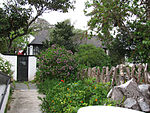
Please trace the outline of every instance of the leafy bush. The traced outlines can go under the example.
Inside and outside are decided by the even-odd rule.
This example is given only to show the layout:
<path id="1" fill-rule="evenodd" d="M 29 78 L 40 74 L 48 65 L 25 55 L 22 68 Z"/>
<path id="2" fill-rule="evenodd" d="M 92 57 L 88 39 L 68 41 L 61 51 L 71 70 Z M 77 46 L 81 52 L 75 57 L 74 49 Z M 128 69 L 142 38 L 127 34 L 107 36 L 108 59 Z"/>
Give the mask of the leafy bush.
<path id="1" fill-rule="evenodd" d="M 69 50 L 67 50 L 63 47 L 57 47 L 56 45 L 52 45 L 52 47 L 47 49 L 47 50 L 41 52 L 39 56 L 38 57 L 39 62 L 38 63 L 39 67 L 38 67 L 39 69 L 37 73 L 37 78 L 41 80 L 44 80 L 48 78 L 52 79 L 53 78 L 64 79 L 73 78 L 73 74 L 74 76 L 77 70 L 77 64 L 74 58 L 73 57 L 73 53 Z"/>
<path id="2" fill-rule="evenodd" d="M 6 74 L 11 75 L 12 73 L 11 68 L 11 64 L 7 61 L 0 57 L 0 71 Z"/>
<path id="3" fill-rule="evenodd" d="M 89 45 L 85 44 L 87 45 L 80 45 L 80 46 L 77 53 L 76 54 L 76 59 L 80 60 L 79 61 L 79 65 L 80 64 L 92 67 L 98 66 L 101 67 L 110 65 L 110 59 L 108 55 L 106 55 L 106 54 L 102 48 L 97 47 L 93 45 Z"/>
<path id="4" fill-rule="evenodd" d="M 55 112 L 60 113 L 77 113 L 77 110 L 82 107 L 84 106 L 95 105 L 104 105 L 105 101 L 106 103 L 107 94 L 110 89 L 109 87 L 110 85 L 109 83 L 105 84 L 100 83 L 96 83 L 95 80 L 88 79 L 82 80 L 76 81 L 78 82 L 67 83 L 63 80 L 59 81 L 55 79 L 51 80 L 49 80 L 47 79 L 46 81 L 38 86 L 41 92 L 42 92 L 47 95 L 46 96 L 45 98 L 41 99 L 43 102 L 41 106 L 42 106 L 42 111 L 47 113 L 51 113 Z"/>

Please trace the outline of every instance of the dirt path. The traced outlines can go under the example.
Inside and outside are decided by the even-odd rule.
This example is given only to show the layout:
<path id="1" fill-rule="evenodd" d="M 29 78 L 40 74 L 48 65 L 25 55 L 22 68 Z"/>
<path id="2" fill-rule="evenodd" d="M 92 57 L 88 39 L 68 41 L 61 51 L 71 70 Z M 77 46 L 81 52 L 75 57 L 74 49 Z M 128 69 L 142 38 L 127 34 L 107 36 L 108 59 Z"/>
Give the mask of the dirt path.
<path id="1" fill-rule="evenodd" d="M 36 87 L 36 86 L 31 84 L 28 86 L 22 83 L 18 83 L 20 84 L 16 84 L 16 87 L 13 93 L 11 102 L 9 106 L 10 106 L 10 109 L 7 110 L 7 113 L 42 113 L 40 109 L 40 106 L 38 106 L 42 103 L 41 102 L 38 98 L 38 96 L 42 97 L 42 95 L 38 94 Z"/>

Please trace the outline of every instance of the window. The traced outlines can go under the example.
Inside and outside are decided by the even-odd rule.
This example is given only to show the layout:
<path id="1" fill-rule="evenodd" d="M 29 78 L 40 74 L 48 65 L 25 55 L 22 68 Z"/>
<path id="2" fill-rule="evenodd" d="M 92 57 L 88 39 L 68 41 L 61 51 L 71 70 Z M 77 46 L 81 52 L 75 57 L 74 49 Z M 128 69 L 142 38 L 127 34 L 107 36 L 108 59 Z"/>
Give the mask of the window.
<path id="1" fill-rule="evenodd" d="M 38 55 L 40 51 L 39 47 L 38 46 L 34 46 L 33 49 L 33 55 Z"/>

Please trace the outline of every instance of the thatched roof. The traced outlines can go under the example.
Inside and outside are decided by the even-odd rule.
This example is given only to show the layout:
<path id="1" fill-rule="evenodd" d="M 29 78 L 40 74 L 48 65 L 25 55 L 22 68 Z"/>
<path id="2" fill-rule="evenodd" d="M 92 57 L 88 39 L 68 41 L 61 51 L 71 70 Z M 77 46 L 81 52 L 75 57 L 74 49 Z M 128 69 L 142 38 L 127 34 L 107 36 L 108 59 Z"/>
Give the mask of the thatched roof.
<path id="1" fill-rule="evenodd" d="M 47 30 L 41 30 L 43 31 L 39 31 L 37 34 L 36 36 L 35 34 L 35 39 L 29 44 L 31 45 L 37 45 L 35 44 L 40 45 L 42 45 L 45 40 L 49 40 L 49 31 Z"/>

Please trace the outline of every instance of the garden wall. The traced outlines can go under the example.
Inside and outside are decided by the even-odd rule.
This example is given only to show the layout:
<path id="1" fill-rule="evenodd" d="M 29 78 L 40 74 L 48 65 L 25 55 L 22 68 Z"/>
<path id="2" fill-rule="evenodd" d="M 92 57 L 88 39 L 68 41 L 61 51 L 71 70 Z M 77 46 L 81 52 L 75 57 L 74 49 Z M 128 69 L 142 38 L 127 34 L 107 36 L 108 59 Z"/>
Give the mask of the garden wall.
<path id="1" fill-rule="evenodd" d="M 34 56 L 29 56 L 29 66 L 28 70 L 29 68 L 28 73 L 28 80 L 30 81 L 34 79 L 36 72 L 36 61 L 38 59 Z"/>
<path id="2" fill-rule="evenodd" d="M 1 57 L 5 60 L 9 61 L 9 62 L 12 66 L 11 67 L 12 72 L 13 70 L 13 75 L 12 75 L 14 80 L 17 80 L 17 56 L 15 55 L 1 55 Z"/>
<path id="3" fill-rule="evenodd" d="M 13 75 L 12 75 L 14 80 L 17 81 L 17 75 L 18 77 L 17 68 L 17 55 L 4 55 L 0 54 L 0 58 L 1 57 L 5 60 L 10 61 L 8 62 L 12 65 L 11 68 L 12 72 L 13 70 Z M 34 56 L 28 56 L 28 79 L 29 81 L 33 80 L 36 73 L 36 59 L 38 59 Z"/>
<path id="4" fill-rule="evenodd" d="M 6 106 L 8 99 L 10 91 L 10 83 L 7 88 L 7 90 L 2 104 L 0 111 L 0 113 L 4 113 L 5 111 Z"/>

